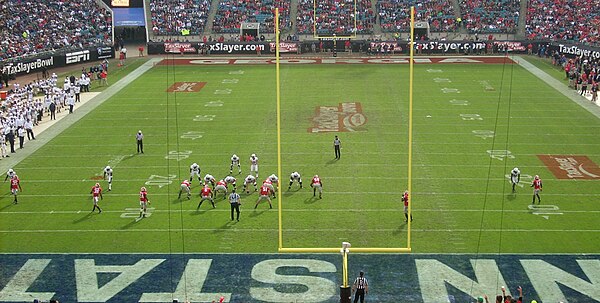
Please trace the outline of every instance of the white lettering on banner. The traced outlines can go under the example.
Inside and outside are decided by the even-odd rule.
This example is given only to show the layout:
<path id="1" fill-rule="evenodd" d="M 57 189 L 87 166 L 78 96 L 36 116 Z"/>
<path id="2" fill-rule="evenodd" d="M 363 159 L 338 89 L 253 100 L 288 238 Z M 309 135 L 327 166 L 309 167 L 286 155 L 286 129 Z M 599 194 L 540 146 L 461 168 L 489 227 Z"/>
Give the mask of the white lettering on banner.
<path id="1" fill-rule="evenodd" d="M 561 290 L 561 287 L 567 287 L 571 289 L 587 296 L 591 299 L 596 301 L 600 301 L 600 260 L 577 260 L 577 262 L 587 277 L 587 281 L 542 260 L 520 260 L 523 267 L 538 295 L 542 302 L 569 302 Z"/>
<path id="2" fill-rule="evenodd" d="M 95 265 L 95 260 L 91 259 L 76 259 L 74 264 L 78 302 L 105 302 L 109 300 L 121 291 L 166 260 L 164 259 L 143 259 L 132 265 Z M 98 283 L 98 273 L 120 273 L 116 277 L 100 287 Z"/>
<path id="3" fill-rule="evenodd" d="M 471 261 L 475 276 L 474 280 L 466 276 L 438 260 L 425 259 L 423 260 L 415 260 L 422 297 L 424 303 L 432 303 L 449 302 L 448 297 L 447 284 L 451 285 L 457 289 L 475 298 L 481 294 L 487 293 L 490 294 L 498 293 L 498 285 L 507 285 L 497 265 L 495 260 L 475 259 Z"/>
<path id="4" fill-rule="evenodd" d="M 82 51 L 74 52 L 66 54 L 66 64 L 70 64 L 88 61 L 90 60 L 90 51 L 88 50 L 84 50 Z"/>
<path id="5" fill-rule="evenodd" d="M 31 302 L 35 299 L 46 301 L 50 300 L 54 296 L 55 292 L 27 292 L 27 291 L 52 260 L 50 259 L 29 259 L 19 270 L 0 292 L 0 302 Z"/>
<path id="6" fill-rule="evenodd" d="M 190 259 L 187 264 L 174 293 L 143 293 L 139 302 L 172 302 L 174 297 L 183 300 L 193 302 L 210 302 L 221 296 L 225 297 L 223 302 L 230 302 L 231 293 L 202 293 L 202 288 L 206 280 L 213 259 Z"/>
<path id="7" fill-rule="evenodd" d="M 22 72 L 29 74 L 32 70 L 39 69 L 43 67 L 54 67 L 54 55 L 49 58 L 45 59 L 37 59 L 36 61 L 24 63 L 20 62 L 15 65 L 11 63 L 6 64 L 3 68 L 3 72 L 7 74 L 16 74 Z"/>
<path id="8" fill-rule="evenodd" d="M 218 65 L 223 64 L 228 64 L 231 62 L 227 59 L 202 59 L 198 60 L 193 60 L 188 63 L 193 64 L 201 64 L 205 65 L 212 64 Z"/>
<path id="9" fill-rule="evenodd" d="M 313 276 L 281 275 L 277 273 L 278 269 L 284 267 L 300 267 L 308 269 L 311 272 L 337 272 L 336 268 L 334 264 L 325 261 L 308 259 L 277 259 L 275 260 L 267 260 L 257 263 L 253 268 L 251 274 L 253 279 L 262 283 L 279 285 L 286 284 L 302 285 L 306 287 L 306 291 L 299 293 L 280 292 L 276 290 L 274 286 L 268 287 L 250 287 L 250 294 L 254 299 L 267 302 L 320 302 L 328 300 L 337 294 L 336 283 L 328 279 Z"/>

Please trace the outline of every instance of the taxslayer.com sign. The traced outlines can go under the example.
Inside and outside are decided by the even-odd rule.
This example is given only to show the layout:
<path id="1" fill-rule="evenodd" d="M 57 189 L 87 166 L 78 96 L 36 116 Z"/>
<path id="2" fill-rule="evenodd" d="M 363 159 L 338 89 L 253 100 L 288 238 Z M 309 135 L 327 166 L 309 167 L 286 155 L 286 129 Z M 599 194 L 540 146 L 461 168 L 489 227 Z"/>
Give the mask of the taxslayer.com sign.
<path id="1" fill-rule="evenodd" d="M 568 155 L 537 155 L 539 159 L 543 162 L 554 175 L 557 179 L 600 179 L 600 167 L 586 156 Z"/>
<path id="2" fill-rule="evenodd" d="M 167 92 L 197 92 L 201 90 L 206 84 L 206 82 L 175 82 L 172 86 L 168 88 Z"/>
<path id="3" fill-rule="evenodd" d="M 312 120 L 314 127 L 308 128 L 308 132 L 314 133 L 325 132 L 342 132 L 365 131 L 364 126 L 367 120 L 365 116 L 362 112 L 362 105 L 358 102 L 343 102 L 345 103 L 340 103 L 336 106 L 320 106 L 315 109 L 315 115 Z"/>
<path id="4" fill-rule="evenodd" d="M 197 51 L 196 50 L 191 43 L 164 43 L 165 51 L 167 53 L 181 53 L 181 49 L 183 48 L 183 52 L 186 53 L 194 53 Z"/>

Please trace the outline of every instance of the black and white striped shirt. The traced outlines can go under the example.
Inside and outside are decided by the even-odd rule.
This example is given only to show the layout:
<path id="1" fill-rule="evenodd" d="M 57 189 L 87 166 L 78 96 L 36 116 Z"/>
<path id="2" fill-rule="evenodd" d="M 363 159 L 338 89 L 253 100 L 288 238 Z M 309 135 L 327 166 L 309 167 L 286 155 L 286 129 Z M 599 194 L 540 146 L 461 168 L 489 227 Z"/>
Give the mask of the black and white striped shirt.
<path id="1" fill-rule="evenodd" d="M 354 283 L 355 287 L 359 290 L 364 290 L 367 286 L 368 288 L 368 282 L 366 278 L 362 277 L 357 277 Z"/>

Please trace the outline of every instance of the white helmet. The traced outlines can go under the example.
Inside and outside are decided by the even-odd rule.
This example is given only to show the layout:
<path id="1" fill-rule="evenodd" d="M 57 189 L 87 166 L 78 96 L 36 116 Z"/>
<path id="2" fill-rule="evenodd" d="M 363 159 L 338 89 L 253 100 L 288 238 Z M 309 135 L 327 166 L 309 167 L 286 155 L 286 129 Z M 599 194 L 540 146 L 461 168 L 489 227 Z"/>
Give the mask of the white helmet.
<path id="1" fill-rule="evenodd" d="M 191 165 L 195 167 L 199 165 L 198 164 L 194 162 L 194 163 Z"/>
<path id="2" fill-rule="evenodd" d="M 147 191 L 145 187 L 141 187 L 141 189 L 139 189 L 143 192 L 146 192 Z"/>
<path id="3" fill-rule="evenodd" d="M 233 158 L 237 158 L 239 157 L 235 154 L 233 154 L 232 156 Z"/>
<path id="4" fill-rule="evenodd" d="M 8 172 L 9 173 L 14 173 L 14 170 L 13 169 L 9 169 Z"/>
<path id="5" fill-rule="evenodd" d="M 534 177 L 536 180 L 540 178 L 539 177 L 538 175 L 534 175 L 536 176 Z"/>
<path id="6" fill-rule="evenodd" d="M 108 170 L 112 169 L 111 168 L 111 167 L 107 165 L 105 169 Z"/>
<path id="7" fill-rule="evenodd" d="M 100 185 L 101 184 L 97 183 L 96 182 L 95 187 L 100 187 Z"/>
<path id="8" fill-rule="evenodd" d="M 317 178 L 320 176 L 316 175 L 314 176 Z"/>
<path id="9" fill-rule="evenodd" d="M 252 157 L 256 157 L 256 155 L 254 153 L 250 156 Z"/>

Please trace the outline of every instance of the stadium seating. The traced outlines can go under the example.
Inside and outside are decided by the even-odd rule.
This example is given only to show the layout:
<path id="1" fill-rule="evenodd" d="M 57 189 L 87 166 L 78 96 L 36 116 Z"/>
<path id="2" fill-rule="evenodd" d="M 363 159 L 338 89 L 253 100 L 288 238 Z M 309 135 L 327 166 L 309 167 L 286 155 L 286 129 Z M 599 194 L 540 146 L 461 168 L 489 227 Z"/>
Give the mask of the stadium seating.
<path id="1" fill-rule="evenodd" d="M 598 43 L 599 36 L 598 27 L 600 23 L 600 12 L 597 7 L 600 7 L 600 0 L 556 0 L 552 1 L 544 0 L 529 0 L 525 28 L 528 38 L 536 39 L 572 40 L 575 42 L 594 43 Z"/>
<path id="2" fill-rule="evenodd" d="M 471 32 L 496 33 L 515 33 L 518 25 L 520 6 L 520 0 L 460 0 L 459 4 L 461 11 L 461 17 L 467 29 Z"/>
<path id="3" fill-rule="evenodd" d="M 430 30 L 435 32 L 450 31 L 455 31 L 457 27 L 455 21 L 456 17 L 452 3 L 448 0 L 440 0 L 428 1 L 420 0 L 415 3 L 411 0 L 379 0 L 377 6 L 380 26 L 384 32 L 406 32 L 410 30 L 410 6 L 415 5 L 415 19 L 418 21 L 427 21 L 430 26 Z"/>
<path id="4" fill-rule="evenodd" d="M 318 35 L 330 35 L 334 34 L 341 35 L 348 35 L 353 33 L 362 34 L 369 34 L 373 32 L 372 26 L 375 21 L 375 16 L 372 7 L 371 0 L 333 0 L 317 1 L 316 14 L 317 15 L 316 30 Z M 313 19 L 314 9 L 313 0 L 299 0 L 297 23 L 297 30 L 299 34 L 306 34 L 314 32 Z M 354 28 L 356 18 L 356 29 Z M 357 15 L 355 19 L 355 9 Z"/>
<path id="5" fill-rule="evenodd" d="M 43 0 L 30 1 L 11 0 L 2 2 L 0 13 L 0 28 L 4 29 L 0 33 L 0 59 L 4 59 L 35 54 L 42 52 L 67 48 L 80 48 L 102 44 L 112 45 L 112 20 L 110 12 L 100 7 L 93 1 L 77 1 Z"/>
<path id="6" fill-rule="evenodd" d="M 181 35 L 181 29 L 189 30 L 189 34 L 194 35 L 199 35 L 204 30 L 207 20 L 211 2 L 210 0 L 150 0 L 150 13 L 152 24 L 152 32 L 156 35 Z"/>
<path id="7" fill-rule="evenodd" d="M 260 32 L 269 33 L 274 33 L 275 25 L 274 20 L 275 8 L 279 7 L 280 23 L 280 28 L 283 29 L 289 28 L 290 16 L 290 0 L 220 0 L 216 15 L 213 21 L 213 31 L 217 33 L 234 33 L 239 34 L 241 22 L 260 22 Z"/>

